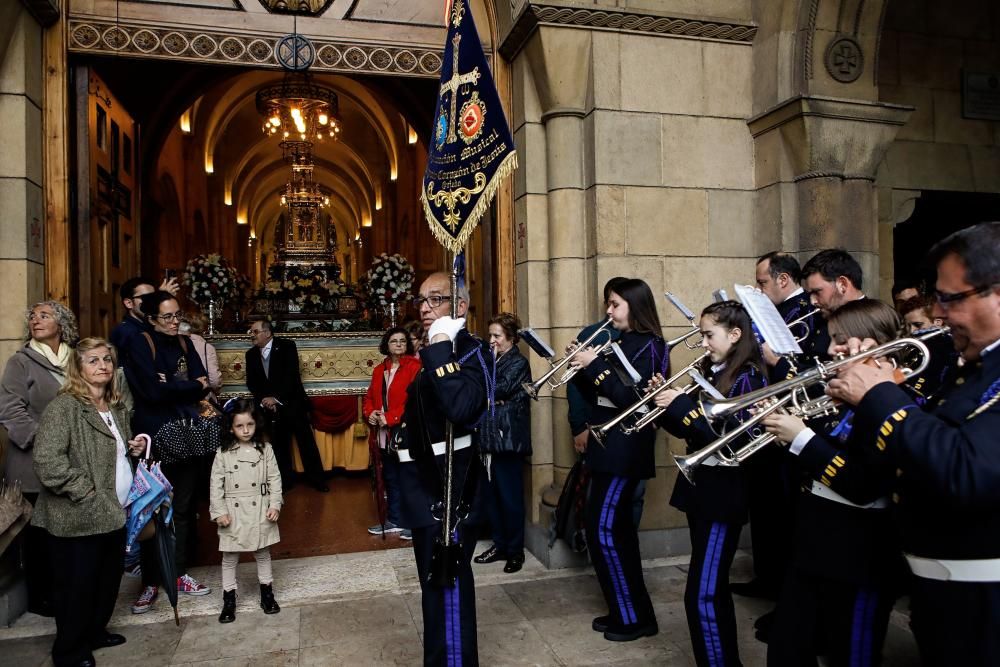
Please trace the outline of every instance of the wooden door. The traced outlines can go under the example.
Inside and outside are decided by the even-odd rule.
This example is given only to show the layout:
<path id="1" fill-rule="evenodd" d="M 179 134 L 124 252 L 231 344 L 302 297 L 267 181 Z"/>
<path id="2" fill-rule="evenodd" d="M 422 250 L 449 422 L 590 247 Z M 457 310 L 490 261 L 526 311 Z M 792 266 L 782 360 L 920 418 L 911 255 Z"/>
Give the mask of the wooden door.
<path id="1" fill-rule="evenodd" d="M 77 257 L 79 279 L 75 304 L 82 336 L 106 336 L 123 315 L 118 290 L 124 281 L 138 274 L 139 258 L 138 225 L 139 199 L 137 188 L 139 182 L 137 157 L 138 153 L 139 129 L 133 118 L 112 93 L 102 79 L 87 66 L 75 67 L 77 203 L 76 207 Z"/>

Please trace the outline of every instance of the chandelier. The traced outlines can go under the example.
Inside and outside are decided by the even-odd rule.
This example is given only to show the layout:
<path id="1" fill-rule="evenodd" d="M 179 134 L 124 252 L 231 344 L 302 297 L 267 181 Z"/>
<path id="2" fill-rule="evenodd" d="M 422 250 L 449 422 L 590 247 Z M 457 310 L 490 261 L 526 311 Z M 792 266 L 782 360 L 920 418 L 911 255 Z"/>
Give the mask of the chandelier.
<path id="1" fill-rule="evenodd" d="M 338 96 L 332 89 L 314 82 L 305 74 L 288 74 L 282 83 L 261 89 L 256 93 L 256 109 L 264 119 L 262 130 L 265 135 L 277 137 L 284 143 L 311 143 L 337 139 L 342 127 L 338 118 L 339 108 Z"/>

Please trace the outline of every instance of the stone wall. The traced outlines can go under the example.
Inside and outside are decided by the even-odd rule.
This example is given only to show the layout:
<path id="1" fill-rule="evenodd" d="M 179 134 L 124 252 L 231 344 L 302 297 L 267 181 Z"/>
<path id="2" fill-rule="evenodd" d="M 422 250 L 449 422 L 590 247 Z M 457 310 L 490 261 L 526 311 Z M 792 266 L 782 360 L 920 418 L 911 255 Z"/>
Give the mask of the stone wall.
<path id="1" fill-rule="evenodd" d="M 24 323 L 22 312 L 31 304 L 44 298 L 44 239 L 45 209 L 43 201 L 42 116 L 43 94 L 43 29 L 19 2 L 8 2 L 0 12 L 4 24 L 0 55 L 0 116 L 3 120 L 4 148 L 0 153 L 0 234 L 0 282 L 5 286 L 0 295 L 0 311 L 6 315 L 0 324 L 0 360 L 4 363 L 21 343 Z"/>
<path id="2" fill-rule="evenodd" d="M 894 225 L 908 218 L 921 191 L 1000 192 L 1000 122 L 964 118 L 962 114 L 962 70 L 1000 75 L 1000 7 L 989 0 L 958 0 L 950 4 L 921 0 L 917 2 L 889 4 L 879 55 L 878 86 L 880 100 L 914 106 L 912 118 L 900 131 L 878 171 L 878 211 L 881 265 L 881 294 L 888 295 L 894 272 L 892 233 Z"/>

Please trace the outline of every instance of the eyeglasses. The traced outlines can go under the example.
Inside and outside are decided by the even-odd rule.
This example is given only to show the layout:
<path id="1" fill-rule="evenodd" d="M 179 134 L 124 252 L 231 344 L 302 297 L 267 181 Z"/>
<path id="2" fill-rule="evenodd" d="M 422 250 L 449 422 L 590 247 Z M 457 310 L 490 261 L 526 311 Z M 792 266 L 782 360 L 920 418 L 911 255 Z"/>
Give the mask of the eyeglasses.
<path id="1" fill-rule="evenodd" d="M 415 297 L 412 301 L 414 308 L 419 310 L 425 302 L 433 309 L 439 308 L 442 304 L 451 302 L 451 295 L 433 295 L 426 297 Z"/>
<path id="2" fill-rule="evenodd" d="M 250 335 L 255 336 L 265 332 L 263 329 L 259 330 L 255 330 L 251 329 L 246 332 Z"/>
<path id="3" fill-rule="evenodd" d="M 174 321 L 181 322 L 184 316 L 179 312 L 176 313 L 168 313 L 160 314 L 154 317 L 162 322 L 169 322 Z"/>
<path id="4" fill-rule="evenodd" d="M 990 289 L 991 285 L 983 285 L 959 292 L 953 293 L 942 292 L 935 290 L 934 295 L 939 305 L 946 307 L 951 304 L 961 301 Z"/>
<path id="5" fill-rule="evenodd" d="M 406 339 L 390 339 L 387 344 L 394 345 L 406 345 L 407 341 Z"/>

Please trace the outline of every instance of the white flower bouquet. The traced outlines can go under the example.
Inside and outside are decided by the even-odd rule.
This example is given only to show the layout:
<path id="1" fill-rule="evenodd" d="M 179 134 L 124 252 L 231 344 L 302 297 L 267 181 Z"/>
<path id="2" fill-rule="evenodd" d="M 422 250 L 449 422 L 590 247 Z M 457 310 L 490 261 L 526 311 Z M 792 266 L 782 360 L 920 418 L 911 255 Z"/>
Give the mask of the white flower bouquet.
<path id="1" fill-rule="evenodd" d="M 405 258 L 398 254 L 389 255 L 384 253 L 374 259 L 372 267 L 366 274 L 370 303 L 387 306 L 391 303 L 400 301 L 409 297 L 415 280 L 415 273 L 413 268 Z"/>
<path id="2" fill-rule="evenodd" d="M 237 278 L 237 274 L 235 270 L 226 259 L 217 253 L 197 255 L 187 262 L 181 282 L 188 288 L 190 298 L 200 305 L 205 305 L 212 301 L 222 302 L 231 299 L 235 294 Z"/>

